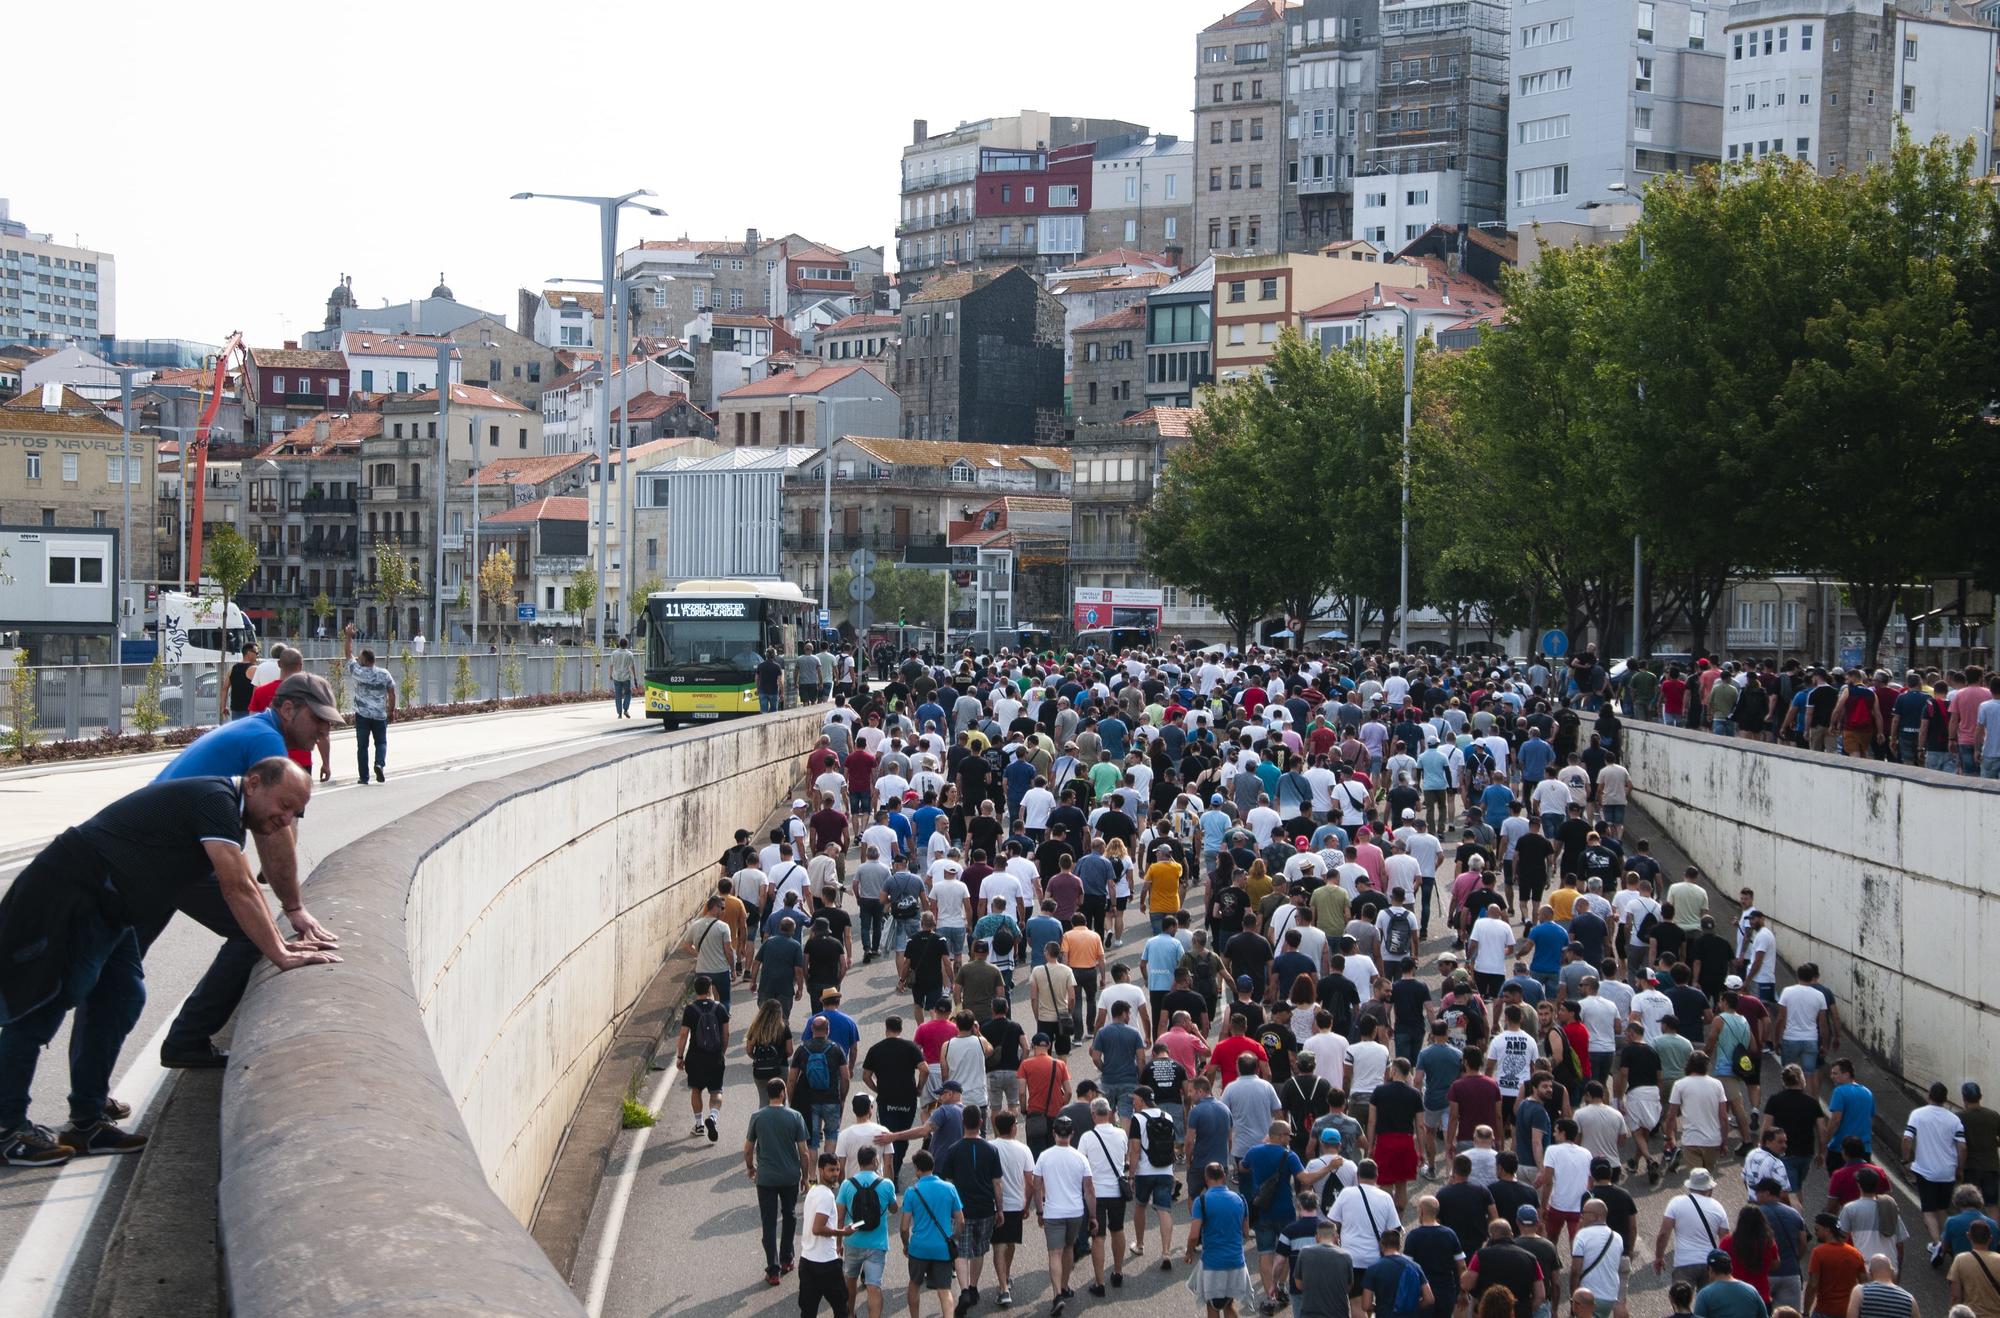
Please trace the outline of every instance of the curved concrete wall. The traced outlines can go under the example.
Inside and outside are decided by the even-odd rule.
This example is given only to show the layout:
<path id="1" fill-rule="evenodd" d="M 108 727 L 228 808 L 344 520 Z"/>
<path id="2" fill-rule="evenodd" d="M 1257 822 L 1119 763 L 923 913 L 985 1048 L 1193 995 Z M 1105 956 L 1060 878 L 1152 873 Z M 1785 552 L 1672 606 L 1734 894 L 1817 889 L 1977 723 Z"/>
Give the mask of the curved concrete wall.
<path id="1" fill-rule="evenodd" d="M 260 978 L 239 1013 L 223 1117 L 222 1228 L 231 1305 L 236 1314 L 574 1314 L 580 1307 L 525 1229 L 574 1109 L 618 1022 L 653 975 L 708 887 L 715 860 L 747 817 L 761 817 L 795 778 L 820 724 L 818 713 L 789 712 L 668 738 L 639 738 L 611 757 L 595 751 L 468 787 L 329 857 L 311 878 L 314 913 L 342 932 L 344 964 Z"/>
<path id="2" fill-rule="evenodd" d="M 2000 871 L 1990 861 L 2000 843 L 2000 785 L 1654 725 L 1625 724 L 1635 799 L 1726 894 L 1747 883 L 1772 915 L 1784 961 L 1815 961 L 1840 1002 L 1842 1025 L 1914 1084 L 1984 1075 L 2000 1051 L 2000 964 L 1987 952 L 2000 937 Z"/>

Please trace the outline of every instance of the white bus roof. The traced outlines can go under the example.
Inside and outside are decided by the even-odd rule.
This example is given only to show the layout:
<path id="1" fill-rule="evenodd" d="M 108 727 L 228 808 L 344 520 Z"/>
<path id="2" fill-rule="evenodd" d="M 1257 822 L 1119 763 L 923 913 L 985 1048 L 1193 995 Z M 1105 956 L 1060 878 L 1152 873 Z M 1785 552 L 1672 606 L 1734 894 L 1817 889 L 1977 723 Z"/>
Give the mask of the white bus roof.
<path id="1" fill-rule="evenodd" d="M 792 582 L 715 579 L 697 579 L 679 583 L 659 592 L 654 592 L 649 598 L 723 597 L 734 598 L 747 596 L 767 600 L 802 603 L 811 603 L 798 586 Z"/>

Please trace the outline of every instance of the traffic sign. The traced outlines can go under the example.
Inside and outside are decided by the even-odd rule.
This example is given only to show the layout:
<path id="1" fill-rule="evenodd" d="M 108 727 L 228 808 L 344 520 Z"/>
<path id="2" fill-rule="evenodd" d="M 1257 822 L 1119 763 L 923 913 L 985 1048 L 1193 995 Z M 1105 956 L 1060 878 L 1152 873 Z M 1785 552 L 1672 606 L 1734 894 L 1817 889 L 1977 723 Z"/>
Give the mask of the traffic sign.
<path id="1" fill-rule="evenodd" d="M 517 621 L 524 622 L 534 622 L 537 618 L 537 607 L 530 604 L 517 604 Z"/>
<path id="2" fill-rule="evenodd" d="M 875 580 L 868 576 L 857 576 L 851 579 L 848 591 L 850 598 L 857 602 L 864 602 L 875 597 L 877 587 Z"/>
<path id="3" fill-rule="evenodd" d="M 1550 629 L 1541 636 L 1541 652 L 1551 658 L 1561 658 L 1566 655 L 1569 643 L 1566 633 L 1558 629 Z"/>
<path id="4" fill-rule="evenodd" d="M 830 625 L 830 615 L 829 611 L 825 609 L 818 610 L 818 626 L 822 629 L 827 629 Z"/>
<path id="5" fill-rule="evenodd" d="M 865 575 L 871 572 L 877 564 L 878 558 L 875 552 L 864 547 L 853 550 L 848 560 L 849 567 L 855 574 Z"/>

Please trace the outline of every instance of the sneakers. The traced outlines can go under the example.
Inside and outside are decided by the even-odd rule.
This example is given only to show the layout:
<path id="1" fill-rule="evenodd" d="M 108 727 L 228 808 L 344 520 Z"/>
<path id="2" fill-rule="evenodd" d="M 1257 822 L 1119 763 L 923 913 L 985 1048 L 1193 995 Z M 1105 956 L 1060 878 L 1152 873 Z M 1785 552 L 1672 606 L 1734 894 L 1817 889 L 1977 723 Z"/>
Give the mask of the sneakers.
<path id="1" fill-rule="evenodd" d="M 103 1119 L 109 1121 L 122 1121 L 127 1119 L 133 1114 L 130 1106 L 113 1098 L 107 1098 L 103 1106 Z"/>
<path id="2" fill-rule="evenodd" d="M 1090 1294 L 1096 1298 L 1102 1298 L 1106 1296 L 1107 1292 L 1106 1286 L 1100 1282 L 1093 1282 L 1087 1288 Z"/>
<path id="3" fill-rule="evenodd" d="M 1944 1266 L 1945 1258 L 1941 1241 L 1933 1241 L 1928 1248 L 1928 1255 L 1930 1266 L 1934 1269 L 1940 1269 Z"/>
<path id="4" fill-rule="evenodd" d="M 959 1292 L 954 1309 L 954 1318 L 963 1318 L 973 1306 L 973 1293 L 969 1288 Z"/>
<path id="5" fill-rule="evenodd" d="M 765 1280 L 768 1286 L 775 1287 L 781 1284 L 781 1279 L 779 1271 L 773 1268 L 767 1267 L 765 1274 Z"/>
<path id="6" fill-rule="evenodd" d="M 1011 1289 L 1003 1288 L 998 1293 L 996 1300 L 997 1306 L 1001 1308 L 1010 1308 L 1014 1304 Z"/>
<path id="7" fill-rule="evenodd" d="M 86 1125 L 69 1125 L 57 1137 L 61 1144 L 84 1156 L 115 1155 L 138 1153 L 148 1144 L 145 1136 L 127 1132 L 108 1121 L 100 1120 Z"/>
<path id="8" fill-rule="evenodd" d="M 1661 1161 L 1653 1159 L 1647 1159 L 1647 1176 L 1649 1185 L 1656 1186 L 1660 1184 L 1663 1174 Z"/>
<path id="9" fill-rule="evenodd" d="M 160 1055 L 161 1066 L 168 1069 L 218 1069 L 226 1067 L 228 1062 L 228 1052 L 215 1047 L 212 1042 L 205 1040 L 195 1047 L 173 1047 L 163 1043 Z"/>
<path id="10" fill-rule="evenodd" d="M 706 1134 L 706 1123 L 697 1119 L 690 1133 L 691 1137 L 698 1137 Z"/>
<path id="11" fill-rule="evenodd" d="M 1173 1267 L 1171 1258 L 1162 1258 L 1159 1267 L 1159 1271 L 1171 1273 Z"/>
<path id="12" fill-rule="evenodd" d="M 1677 1170 L 1681 1161 L 1681 1151 L 1679 1147 L 1675 1147 L 1667 1152 L 1663 1168 L 1664 1173 L 1671 1174 Z"/>
<path id="13" fill-rule="evenodd" d="M 59 1141 L 47 1128 L 26 1124 L 4 1133 L 0 1133 L 0 1164 L 16 1166 L 57 1166 L 67 1163 L 75 1154 L 76 1150 Z"/>
<path id="14" fill-rule="evenodd" d="M 383 766 L 378 764 L 374 771 L 376 783 L 383 783 L 386 781 Z"/>
<path id="15" fill-rule="evenodd" d="M 719 1132 L 717 1123 L 713 1115 L 705 1118 L 702 1124 L 709 1142 L 714 1143 L 719 1140 Z"/>
<path id="16" fill-rule="evenodd" d="M 1124 1285 L 1125 1279 L 1124 1274 L 1117 1270 L 1113 1270 L 1110 1275 L 1110 1283 L 1113 1288 L 1120 1288 Z"/>

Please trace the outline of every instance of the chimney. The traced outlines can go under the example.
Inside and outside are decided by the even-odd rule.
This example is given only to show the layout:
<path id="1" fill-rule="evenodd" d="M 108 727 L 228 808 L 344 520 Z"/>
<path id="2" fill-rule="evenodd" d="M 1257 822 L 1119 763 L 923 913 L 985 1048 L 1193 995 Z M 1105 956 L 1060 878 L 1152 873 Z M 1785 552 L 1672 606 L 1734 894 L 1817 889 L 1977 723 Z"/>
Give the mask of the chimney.
<path id="1" fill-rule="evenodd" d="M 913 119 L 912 145 L 922 145 L 928 135 L 928 125 L 925 119 Z"/>
<path id="2" fill-rule="evenodd" d="M 759 248 L 759 231 L 753 227 L 746 230 L 745 249 L 746 253 L 753 253 Z"/>
<path id="3" fill-rule="evenodd" d="M 315 420 L 315 443 L 324 443 L 328 438 L 330 431 L 330 421 L 322 417 Z"/>
<path id="4" fill-rule="evenodd" d="M 1184 248 L 1178 244 L 1165 246 L 1163 254 L 1173 266 L 1177 270 L 1185 268 L 1183 264 Z"/>
<path id="5" fill-rule="evenodd" d="M 282 346 L 286 350 L 297 350 L 299 346 L 298 341 L 294 340 L 284 340 Z"/>
<path id="6" fill-rule="evenodd" d="M 1381 305 L 1382 301 L 1382 286 L 1378 280 L 1373 286 L 1373 305 Z"/>

